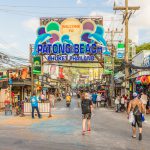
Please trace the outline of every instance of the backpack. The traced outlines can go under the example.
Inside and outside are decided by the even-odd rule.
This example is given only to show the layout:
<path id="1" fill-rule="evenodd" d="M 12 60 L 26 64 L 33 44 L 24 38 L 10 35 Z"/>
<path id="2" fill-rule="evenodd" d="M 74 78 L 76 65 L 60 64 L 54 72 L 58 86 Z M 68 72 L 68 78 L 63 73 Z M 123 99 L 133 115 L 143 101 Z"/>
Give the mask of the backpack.
<path id="1" fill-rule="evenodd" d="M 81 95 L 77 94 L 77 97 L 80 98 L 80 96 Z"/>
<path id="2" fill-rule="evenodd" d="M 133 110 L 133 115 L 139 116 L 140 114 L 141 116 L 141 113 L 137 104 Z"/>
<path id="3" fill-rule="evenodd" d="M 90 100 L 84 100 L 81 102 L 82 114 L 84 114 L 91 113 Z"/>

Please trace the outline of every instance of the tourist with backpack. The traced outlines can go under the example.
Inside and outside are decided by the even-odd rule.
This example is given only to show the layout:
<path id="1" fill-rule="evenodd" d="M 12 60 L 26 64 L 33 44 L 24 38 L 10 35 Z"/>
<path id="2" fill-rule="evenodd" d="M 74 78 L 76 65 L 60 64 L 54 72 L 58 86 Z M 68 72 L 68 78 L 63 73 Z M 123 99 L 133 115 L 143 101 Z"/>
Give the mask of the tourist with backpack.
<path id="1" fill-rule="evenodd" d="M 82 114 L 82 134 L 84 135 L 86 131 L 86 121 L 87 123 L 87 131 L 89 131 L 90 133 L 91 129 L 91 120 L 92 106 L 92 102 L 89 98 L 89 97 L 88 93 L 85 93 L 84 98 L 84 100 L 83 98 L 81 102 Z"/>
<path id="2" fill-rule="evenodd" d="M 41 117 L 38 107 L 38 99 L 36 95 L 36 92 L 33 92 L 33 94 L 30 99 L 31 104 L 32 108 L 32 119 L 34 119 L 34 112 L 35 108 L 38 114 L 38 117 L 41 118 Z"/>
<path id="3" fill-rule="evenodd" d="M 136 138 L 136 124 L 138 125 L 139 131 L 139 140 L 142 140 L 142 125 L 143 117 L 142 113 L 145 113 L 145 108 L 143 104 L 138 97 L 138 95 L 135 91 L 135 93 L 133 93 L 133 97 L 134 99 L 130 101 L 128 108 L 128 112 L 127 110 L 128 115 L 131 113 L 133 113 L 134 119 L 132 123 L 132 129 L 133 133 L 132 138 Z"/>

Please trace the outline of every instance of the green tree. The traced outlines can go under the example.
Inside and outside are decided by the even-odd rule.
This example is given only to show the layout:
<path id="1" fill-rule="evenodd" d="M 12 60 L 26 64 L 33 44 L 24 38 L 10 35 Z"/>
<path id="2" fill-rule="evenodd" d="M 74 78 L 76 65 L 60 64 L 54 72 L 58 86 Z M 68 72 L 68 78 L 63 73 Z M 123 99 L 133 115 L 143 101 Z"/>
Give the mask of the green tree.
<path id="1" fill-rule="evenodd" d="M 149 43 L 145 43 L 141 45 L 137 46 L 136 47 L 136 53 L 138 53 L 142 51 L 143 50 L 150 50 L 150 41 Z"/>

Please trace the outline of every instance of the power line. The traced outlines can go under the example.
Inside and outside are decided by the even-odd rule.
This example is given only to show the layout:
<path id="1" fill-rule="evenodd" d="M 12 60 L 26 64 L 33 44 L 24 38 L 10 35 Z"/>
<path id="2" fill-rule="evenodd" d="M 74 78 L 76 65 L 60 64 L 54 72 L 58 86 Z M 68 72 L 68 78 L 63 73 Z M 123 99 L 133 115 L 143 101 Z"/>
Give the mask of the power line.
<path id="1" fill-rule="evenodd" d="M 4 45 L 5 47 L 5 49 L 0 48 L 3 50 L 12 48 L 10 49 L 12 50 L 13 49 L 17 50 L 17 53 L 19 53 L 22 55 L 22 53 L 20 53 L 20 51 L 21 50 L 16 48 L 16 47 L 11 46 L 8 48 L 7 49 L 7 45 L 9 45 L 9 43 L 0 37 L 0 43 Z M 5 52 L 4 51 L 4 53 L 5 53 Z M 25 59 L 25 58 L 24 57 L 24 59 Z"/>
<path id="2" fill-rule="evenodd" d="M 5 7 L 21 8 L 41 8 L 45 9 L 45 8 L 47 9 L 51 8 L 51 9 L 55 8 L 53 9 L 59 8 L 59 9 L 63 8 L 62 9 L 64 8 L 67 9 L 65 8 L 74 9 L 72 8 L 76 9 L 80 9 L 87 8 L 85 9 L 90 8 L 87 6 L 74 7 L 70 6 L 41 6 L 35 5 L 37 6 L 33 5 L 0 5 L 0 6 Z M 91 9 L 92 8 L 99 8 L 99 6 L 90 6 Z"/>
<path id="3" fill-rule="evenodd" d="M 39 14 L 41 15 L 42 14 L 47 14 L 50 12 L 45 12 L 41 11 L 43 12 L 37 11 L 29 11 L 21 10 L 7 9 L 1 9 L 0 7 L 0 11 L 3 12 L 12 14 L 21 15 L 30 16 L 34 16 L 35 18 L 35 15 L 30 15 L 35 13 L 36 14 L 40 13 Z M 56 16 L 74 16 L 74 14 L 69 14 L 71 13 L 67 14 L 64 14 L 60 13 L 62 14 L 57 14 L 55 13 Z M 115 19 L 115 21 L 121 21 L 121 19 Z M 106 19 L 103 20 L 106 21 L 110 21 L 112 20 Z M 77 15 L 76 17 L 81 17 L 81 15 Z"/>
<path id="4" fill-rule="evenodd" d="M 90 67 L 78 66 L 66 65 L 55 64 L 51 64 L 49 65 L 54 65 L 59 66 L 71 68 L 82 68 L 86 69 L 93 68 L 103 68 L 101 67 Z"/>

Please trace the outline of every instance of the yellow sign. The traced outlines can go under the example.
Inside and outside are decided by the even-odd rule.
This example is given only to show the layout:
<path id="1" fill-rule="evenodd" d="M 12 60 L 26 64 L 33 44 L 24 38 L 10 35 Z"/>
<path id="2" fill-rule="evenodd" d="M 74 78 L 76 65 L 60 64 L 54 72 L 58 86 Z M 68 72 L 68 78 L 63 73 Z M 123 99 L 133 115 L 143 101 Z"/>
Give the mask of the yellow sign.
<path id="1" fill-rule="evenodd" d="M 66 34 L 70 36 L 70 40 L 71 39 L 73 43 L 80 43 L 80 37 L 82 33 L 83 29 L 83 27 L 79 20 L 74 18 L 70 18 L 66 19 L 62 22 L 60 27 L 60 31 L 62 35 Z"/>

